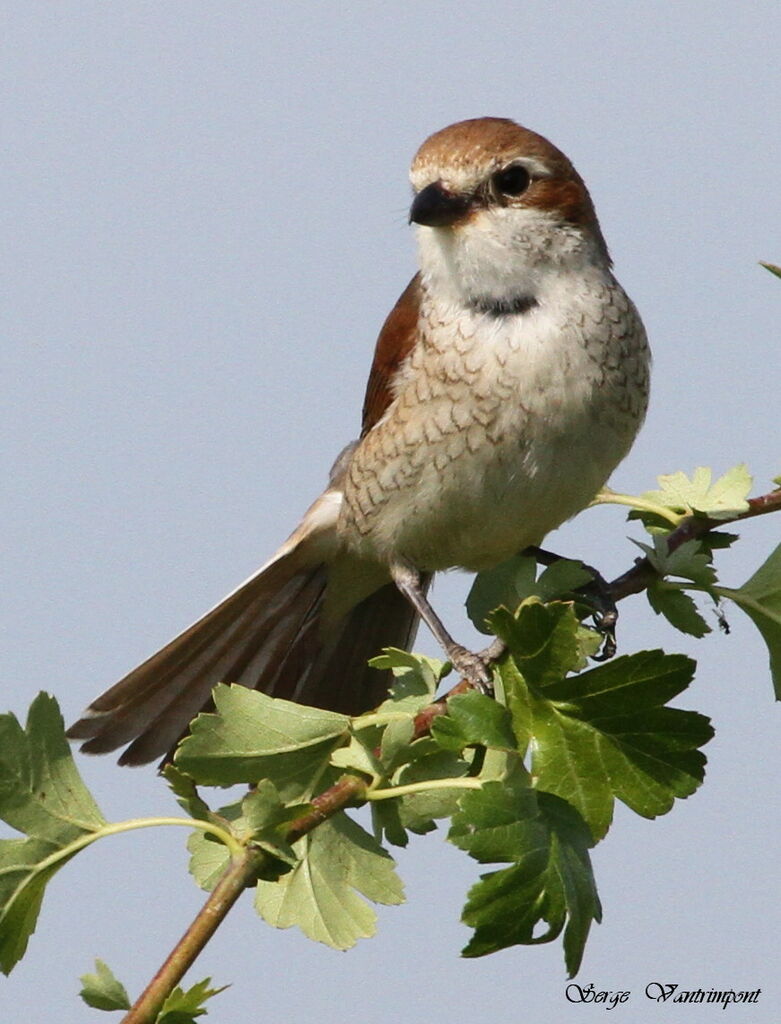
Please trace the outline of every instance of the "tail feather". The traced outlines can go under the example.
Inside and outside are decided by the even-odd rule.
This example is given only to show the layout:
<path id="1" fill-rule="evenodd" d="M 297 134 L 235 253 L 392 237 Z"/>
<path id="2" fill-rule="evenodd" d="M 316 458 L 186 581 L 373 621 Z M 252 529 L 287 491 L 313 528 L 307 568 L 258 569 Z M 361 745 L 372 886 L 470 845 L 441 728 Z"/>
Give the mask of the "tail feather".
<path id="1" fill-rule="evenodd" d="M 370 667 L 366 664 L 386 647 L 408 649 L 413 645 L 419 622 L 419 616 L 393 583 L 388 583 L 357 604 L 340 623 L 340 632 L 335 642 L 322 650 L 317 658 L 311 661 L 291 692 L 280 695 L 304 704 L 327 708 L 347 714 L 360 714 L 377 706 L 384 698 L 392 681 L 391 673 Z M 294 671 L 285 677 L 290 680 L 297 679 Z"/>
<path id="2" fill-rule="evenodd" d="M 235 683 L 302 703 L 350 714 L 358 714 L 380 703 L 390 683 L 389 673 L 369 668 L 366 661 L 386 646 L 409 647 L 417 626 L 417 615 L 391 582 L 364 598 L 336 622 L 326 622 L 323 612 L 329 570 L 322 564 L 303 566 L 294 548 L 283 553 L 183 633 L 97 698 L 69 731 L 70 738 L 85 740 L 82 751 L 101 754 L 130 743 L 119 760 L 123 764 L 142 764 L 169 753 L 197 713 L 210 709 L 212 688 L 219 682 Z"/>

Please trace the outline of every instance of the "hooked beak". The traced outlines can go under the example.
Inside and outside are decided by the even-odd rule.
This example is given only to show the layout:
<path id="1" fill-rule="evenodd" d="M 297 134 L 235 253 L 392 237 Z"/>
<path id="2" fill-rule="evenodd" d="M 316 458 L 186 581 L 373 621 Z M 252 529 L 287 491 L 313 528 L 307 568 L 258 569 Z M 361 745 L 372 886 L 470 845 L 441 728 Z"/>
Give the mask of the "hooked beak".
<path id="1" fill-rule="evenodd" d="M 471 201 L 469 197 L 462 194 L 449 192 L 440 182 L 434 182 L 421 190 L 414 198 L 410 209 L 409 222 L 432 227 L 441 227 L 452 226 L 466 214 L 470 207 Z"/>

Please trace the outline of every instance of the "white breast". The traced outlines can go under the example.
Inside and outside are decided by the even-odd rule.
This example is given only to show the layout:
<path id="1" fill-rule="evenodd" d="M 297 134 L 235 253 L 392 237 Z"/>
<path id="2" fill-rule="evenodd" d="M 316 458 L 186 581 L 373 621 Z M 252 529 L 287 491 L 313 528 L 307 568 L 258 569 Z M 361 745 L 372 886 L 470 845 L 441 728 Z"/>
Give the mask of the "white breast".
<path id="1" fill-rule="evenodd" d="M 421 569 L 441 569 L 456 565 L 475 570 L 495 564 L 528 545 L 540 543 L 545 534 L 586 505 L 627 451 L 643 418 L 647 396 L 648 360 L 644 331 L 634 308 L 609 272 L 601 271 L 590 278 L 560 274 L 552 277 L 549 289 L 538 294 L 536 307 L 523 314 L 500 316 L 466 310 L 459 304 L 425 299 L 422 311 L 423 338 L 410 357 L 389 412 L 356 452 L 353 479 L 365 485 L 346 488 L 346 505 L 353 510 L 366 553 L 380 558 L 404 557 Z"/>

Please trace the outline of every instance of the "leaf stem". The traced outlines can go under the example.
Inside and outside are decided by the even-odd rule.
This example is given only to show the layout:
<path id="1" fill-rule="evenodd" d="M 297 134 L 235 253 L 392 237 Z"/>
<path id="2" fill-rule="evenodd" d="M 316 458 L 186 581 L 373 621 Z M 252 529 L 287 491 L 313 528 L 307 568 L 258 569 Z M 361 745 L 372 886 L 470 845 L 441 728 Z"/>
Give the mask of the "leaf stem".
<path id="1" fill-rule="evenodd" d="M 484 785 L 481 779 L 467 777 L 436 779 L 392 787 L 385 789 L 368 789 L 366 795 L 369 801 L 395 798 L 421 792 L 442 789 L 480 789 Z"/>
<path id="2" fill-rule="evenodd" d="M 228 848 L 233 856 L 241 854 L 244 848 L 243 844 L 238 841 L 233 834 L 215 823 L 200 819 L 173 817 L 155 817 L 132 819 L 107 825 L 94 834 L 95 839 L 128 831 L 150 827 L 165 826 L 179 826 L 199 830 L 205 833 L 214 835 Z"/>
<path id="3" fill-rule="evenodd" d="M 683 517 L 681 514 L 674 512 L 668 508 L 638 496 L 624 494 L 607 489 L 603 489 L 590 503 L 590 508 L 602 504 L 615 504 L 628 506 L 639 511 L 645 511 L 653 513 L 665 519 L 677 528 Z"/>
<path id="4" fill-rule="evenodd" d="M 352 719 L 351 726 L 353 732 L 357 732 L 370 727 L 387 724 L 393 721 L 407 719 L 409 716 L 408 712 L 377 712 L 369 714 L 364 714 L 359 717 Z"/>
<path id="5" fill-rule="evenodd" d="M 169 825 L 182 826 L 212 834 L 226 846 L 234 857 L 244 852 L 244 847 L 235 837 L 226 830 L 210 822 L 189 818 L 166 817 L 131 819 L 116 823 L 109 823 L 96 830 L 88 832 L 42 859 L 13 893 L 7 902 L 3 916 L 7 916 L 11 907 L 34 880 L 59 863 L 68 859 L 83 849 L 102 838 L 137 829 Z"/>

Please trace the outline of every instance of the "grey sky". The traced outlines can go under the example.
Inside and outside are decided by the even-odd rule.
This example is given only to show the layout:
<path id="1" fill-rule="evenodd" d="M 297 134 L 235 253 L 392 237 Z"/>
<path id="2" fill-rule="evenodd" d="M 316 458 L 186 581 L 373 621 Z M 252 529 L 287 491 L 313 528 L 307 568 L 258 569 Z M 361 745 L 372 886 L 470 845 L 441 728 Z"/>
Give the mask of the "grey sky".
<path id="1" fill-rule="evenodd" d="M 643 313 L 656 356 L 651 411 L 641 438 L 612 481 L 622 491 L 651 488 L 658 473 L 748 462 L 762 491 L 781 470 L 778 441 L 780 283 L 756 265 L 759 258 L 780 262 L 778 3 L 404 3 L 12 2 L 0 11 L 3 380 L 3 708 L 22 714 L 39 688 L 56 692 L 70 721 L 93 696 L 207 608 L 272 553 L 321 486 L 333 455 L 357 432 L 363 388 L 378 327 L 414 269 L 414 244 L 406 222 L 408 161 L 424 136 L 456 119 L 486 114 L 512 117 L 547 136 L 571 157 L 591 188 L 620 279 Z M 681 702 L 715 718 L 705 787 L 657 823 L 621 811 L 594 859 L 606 920 L 592 933 L 580 981 L 633 994 L 612 1016 L 638 1024 L 674 1019 L 642 995 L 649 981 L 675 981 L 683 987 L 763 988 L 758 1007 L 729 1009 L 730 1019 L 766 1024 L 778 1020 L 781 984 L 769 957 L 781 927 L 777 885 L 781 712 L 773 705 L 765 649 L 752 627 L 731 609 L 732 633 L 692 645 L 657 620 L 639 598 L 622 609 L 622 650 L 660 645 L 698 655 L 698 681 Z M 379 911 L 379 935 L 343 956 L 262 924 L 248 905 L 239 907 L 192 973 L 234 986 L 213 1003 L 213 1019 L 338 1021 L 595 1020 L 605 1009 L 567 1005 L 560 947 L 519 948 L 473 963 L 457 956 L 469 932 L 457 923 L 461 901 L 478 868 L 433 834 L 399 855 L 410 903 Z M 52 886 L 26 960 L 0 987 L 1 1024 L 84 1021 L 77 979 L 99 954 L 136 993 L 154 971 L 198 907 L 201 897 L 185 873 L 184 834 L 157 830 L 103 841 L 66 868 Z M 170 812 L 174 804 L 151 770 L 120 771 L 109 758 L 81 760 L 82 768 L 110 819 Z M 616 573 L 636 555 L 619 509 L 598 509 L 560 530 L 550 545 Z M 745 527 L 745 542 L 721 561 L 725 583 L 743 583 L 778 541 L 779 517 Z M 455 574 L 437 585 L 434 598 L 447 623 L 460 623 L 467 580 Z M 688 1006 L 678 1016 L 691 1024 L 717 1019 L 719 1010 Z"/>

